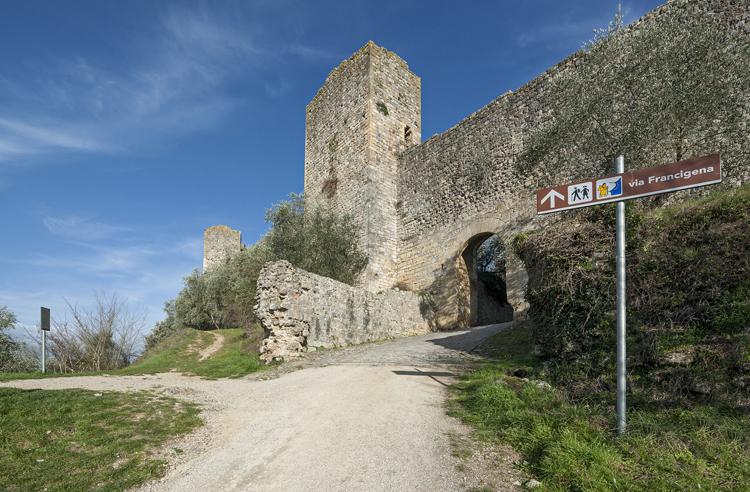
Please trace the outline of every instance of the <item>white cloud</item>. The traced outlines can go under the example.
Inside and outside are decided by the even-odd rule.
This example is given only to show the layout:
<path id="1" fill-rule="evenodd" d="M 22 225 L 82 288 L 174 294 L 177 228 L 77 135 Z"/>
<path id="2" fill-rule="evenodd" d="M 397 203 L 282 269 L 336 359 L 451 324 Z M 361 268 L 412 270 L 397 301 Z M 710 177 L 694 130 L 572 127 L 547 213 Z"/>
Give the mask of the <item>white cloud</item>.
<path id="1" fill-rule="evenodd" d="M 41 147 L 57 147 L 65 149 L 78 150 L 97 150 L 101 149 L 101 145 L 85 137 L 60 129 L 48 128 L 5 118 L 0 118 L 0 128 L 4 129 L 10 135 L 22 141 L 28 141 Z"/>
<path id="2" fill-rule="evenodd" d="M 77 216 L 69 216 L 67 217 L 44 217 L 43 223 L 47 230 L 52 234 L 60 237 L 66 239 L 81 241 L 98 241 L 110 238 L 120 233 L 133 230 L 126 227 L 112 225 Z"/>
<path id="3" fill-rule="evenodd" d="M 123 67 L 77 55 L 49 60 L 29 60 L 33 72 L 18 70 L 0 76 L 0 165 L 25 164 L 52 153 L 100 153 L 133 152 L 152 141 L 190 133 L 216 126 L 230 113 L 250 103 L 247 97 L 234 94 L 230 84 L 239 79 L 256 77 L 268 63 L 279 63 L 280 58 L 317 62 L 338 57 L 322 49 L 296 41 L 272 39 L 275 35 L 260 42 L 255 33 L 264 34 L 264 26 L 256 22 L 242 9 L 229 15 L 218 14 L 215 9 L 172 8 L 156 20 L 155 29 L 148 35 L 125 40 L 117 48 L 134 60 Z M 273 97 L 283 94 L 291 82 L 272 78 L 272 83 L 265 82 L 266 93 Z"/>
<path id="4" fill-rule="evenodd" d="M 81 249 L 70 255 L 36 255 L 20 260 L 0 259 L 10 263 L 22 263 L 36 267 L 33 284 L 12 282 L 7 279 L 0 279 L 0 305 L 6 305 L 18 315 L 20 323 L 32 326 L 38 321 L 40 305 L 52 308 L 54 319 L 62 320 L 67 313 L 66 300 L 72 304 L 89 307 L 95 298 L 95 292 L 114 293 L 130 303 L 132 309 L 146 312 L 147 331 L 163 316 L 163 303 L 168 299 L 175 297 L 183 285 L 182 280 L 192 269 L 200 267 L 200 260 L 202 244 L 199 237 L 186 237 L 181 239 L 168 242 L 149 241 L 141 244 L 124 246 L 76 243 Z"/>
<path id="5" fill-rule="evenodd" d="M 0 162 L 33 157 L 50 151 L 96 153 L 122 151 L 166 134 L 182 134 L 215 125 L 227 114 L 245 103 L 236 97 L 227 96 L 222 86 L 232 78 L 250 69 L 260 53 L 246 33 L 227 22 L 203 13 L 173 10 L 163 20 L 158 38 L 139 47 L 145 51 L 141 61 L 121 73 L 102 68 L 81 56 L 53 62 L 47 67 L 39 67 L 26 81 L 0 79 L 0 87 L 13 88 L 13 93 L 5 109 L 0 109 Z"/>
<path id="6" fill-rule="evenodd" d="M 42 254 L 34 256 L 21 261 L 34 266 L 61 271 L 69 270 L 86 274 L 93 274 L 101 278 L 118 278 L 130 276 L 146 266 L 150 258 L 157 256 L 157 252 L 147 246 L 99 246 L 82 244 L 88 251 L 79 255 L 67 257 L 63 256 L 53 256 Z"/>
<path id="7" fill-rule="evenodd" d="M 95 133 L 83 128 L 76 128 L 70 125 L 62 125 L 57 122 L 45 123 L 32 122 L 27 119 L 0 117 L 0 161 L 4 161 L 21 156 L 39 154 L 55 151 L 104 151 L 109 147 Z"/>
<path id="8" fill-rule="evenodd" d="M 303 59 L 316 61 L 321 60 L 340 60 L 342 56 L 333 52 L 316 47 L 300 44 L 293 44 L 287 47 L 286 51 Z"/>

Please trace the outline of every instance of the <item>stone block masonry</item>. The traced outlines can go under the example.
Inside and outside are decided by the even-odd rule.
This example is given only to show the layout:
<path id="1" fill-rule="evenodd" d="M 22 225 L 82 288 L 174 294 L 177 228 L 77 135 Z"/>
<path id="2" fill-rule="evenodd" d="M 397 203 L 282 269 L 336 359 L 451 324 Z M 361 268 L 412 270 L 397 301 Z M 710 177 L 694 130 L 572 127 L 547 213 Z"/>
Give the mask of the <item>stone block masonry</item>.
<path id="1" fill-rule="evenodd" d="M 204 272 L 213 267 L 221 264 L 227 261 L 233 255 L 241 251 L 243 247 L 241 241 L 241 231 L 233 229 L 225 225 L 209 226 L 204 232 L 204 249 L 203 268 Z"/>
<path id="2" fill-rule="evenodd" d="M 523 297 L 527 276 L 520 260 L 512 253 L 511 240 L 516 234 L 543 226 L 556 218 L 536 218 L 533 192 L 542 185 L 599 175 L 598 162 L 552 161 L 531 174 L 521 175 L 516 171 L 516 160 L 523 149 L 526 136 L 549 122 L 552 116 L 545 102 L 557 96 L 552 89 L 555 78 L 587 63 L 586 53 L 579 51 L 514 92 L 508 92 L 443 133 L 423 142 L 407 138 L 406 125 L 410 131 L 420 127 L 419 80 L 395 54 L 369 43 L 333 71 L 307 109 L 307 135 L 305 165 L 305 196 L 318 198 L 339 211 L 354 213 L 363 227 L 362 244 L 371 262 L 359 285 L 375 291 L 396 285 L 411 291 L 427 294 L 438 308 L 435 323 L 440 328 L 454 328 L 471 324 L 470 299 L 472 290 L 462 257 L 467 247 L 489 232 L 502 236 L 508 255 L 506 272 L 508 300 L 517 316 L 527 308 Z M 736 34 L 737 44 L 729 49 L 747 49 L 749 19 L 747 0 L 671 0 L 628 27 L 624 36 L 637 36 L 640 29 L 674 18 L 700 23 L 701 19 L 718 18 Z M 724 153 L 728 181 L 742 182 L 748 179 L 748 166 L 743 149 Z M 324 179 L 335 168 L 338 195 L 323 195 Z M 661 148 L 649 157 L 653 163 L 670 162 L 669 152 Z M 346 145 L 328 145 L 329 139 L 336 137 Z M 351 128 L 353 115 L 360 126 Z"/>
<path id="3" fill-rule="evenodd" d="M 308 106 L 306 114 L 305 177 L 304 191 L 306 200 L 327 206 L 352 216 L 359 227 L 358 243 L 369 259 L 359 284 L 374 292 L 396 285 L 398 254 L 397 178 L 400 152 L 421 142 L 421 81 L 397 55 L 368 41 L 363 47 L 333 70 Z"/>
<path id="4" fill-rule="evenodd" d="M 443 133 L 421 142 L 421 81 L 396 54 L 369 42 L 332 71 L 306 108 L 306 128 L 304 189 L 306 201 L 352 215 L 360 227 L 356 238 L 370 261 L 355 288 L 278 263 L 267 266 L 258 283 L 258 315 L 268 335 L 262 347 L 264 360 L 295 357 L 315 348 L 340 346 L 440 329 L 467 327 L 508 316 L 522 317 L 528 306 L 524 297 L 528 275 L 512 247 L 514 236 L 547 225 L 557 217 L 536 217 L 534 191 L 542 186 L 601 174 L 600 163 L 556 157 L 533 170 L 523 171 L 518 160 L 529 136 L 554 118 L 548 102 L 554 99 L 557 78 L 581 69 L 588 61 L 585 51 L 574 54 L 518 89 L 501 96 Z M 630 37 L 673 18 L 701 26 L 709 19 L 718 19 L 737 41 L 726 49 L 745 51 L 750 44 L 750 11 L 747 0 L 670 0 L 626 28 L 621 35 Z M 508 305 L 481 306 L 482 287 L 473 274 L 471 261 L 480 242 L 494 233 L 502 239 L 507 253 L 505 272 Z M 220 226 L 207 229 L 204 268 L 219 263 L 241 248 L 239 232 Z M 738 138 L 721 147 L 726 182 L 741 183 L 750 179 L 746 140 Z M 669 162 L 670 149 L 657 145 L 646 158 L 653 164 Z M 719 140 L 708 142 L 707 153 L 715 152 Z M 748 94 L 738 95 L 746 102 Z"/>
<path id="5" fill-rule="evenodd" d="M 263 327 L 266 335 L 261 347 L 261 359 L 267 363 L 276 360 L 288 360 L 302 356 L 307 352 L 322 348 L 333 348 L 398 337 L 423 334 L 431 331 L 428 322 L 421 314 L 423 307 L 420 297 L 412 293 L 395 289 L 377 293 L 349 285 L 296 268 L 285 260 L 268 263 L 262 270 L 258 279 L 255 312 Z"/>

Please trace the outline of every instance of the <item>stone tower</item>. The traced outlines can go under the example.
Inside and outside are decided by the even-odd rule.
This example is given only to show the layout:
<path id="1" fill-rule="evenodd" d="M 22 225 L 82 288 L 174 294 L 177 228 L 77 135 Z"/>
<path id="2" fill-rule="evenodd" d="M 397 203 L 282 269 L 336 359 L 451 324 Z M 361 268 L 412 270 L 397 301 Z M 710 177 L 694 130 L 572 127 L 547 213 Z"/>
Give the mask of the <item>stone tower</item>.
<path id="1" fill-rule="evenodd" d="M 374 292 L 392 287 L 397 281 L 399 202 L 397 186 L 400 153 L 409 146 L 419 144 L 421 140 L 421 81 L 400 57 L 370 41 L 331 72 L 322 86 L 307 107 L 306 117 L 305 172 L 304 192 L 307 200 L 329 206 L 340 212 L 351 214 L 360 225 L 359 244 L 370 260 L 360 280 L 361 285 Z"/>
<path id="2" fill-rule="evenodd" d="M 226 262 L 229 258 L 242 250 L 241 236 L 241 232 L 224 225 L 210 226 L 204 232 L 204 247 L 203 268 L 204 272 L 214 266 Z"/>

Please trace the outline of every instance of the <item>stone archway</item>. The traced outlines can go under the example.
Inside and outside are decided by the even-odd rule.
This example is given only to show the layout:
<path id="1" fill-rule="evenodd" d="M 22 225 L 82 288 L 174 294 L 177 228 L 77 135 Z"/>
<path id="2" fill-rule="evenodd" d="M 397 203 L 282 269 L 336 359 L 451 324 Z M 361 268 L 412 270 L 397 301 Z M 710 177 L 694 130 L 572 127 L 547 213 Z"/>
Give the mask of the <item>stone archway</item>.
<path id="1" fill-rule="evenodd" d="M 482 248 L 491 242 L 504 247 L 503 240 L 491 232 L 483 232 L 475 235 L 468 240 L 457 260 L 456 270 L 457 276 L 457 301 L 459 312 L 460 324 L 469 327 L 513 321 L 514 307 L 508 303 L 505 281 L 506 275 L 504 258 L 501 265 L 497 265 L 497 271 L 489 272 L 484 270 L 478 263 Z"/>
<path id="2" fill-rule="evenodd" d="M 516 220 L 503 209 L 499 209 L 491 214 L 475 218 L 452 228 L 423 238 L 418 249 L 409 250 L 399 261 L 410 266 L 401 271 L 401 288 L 419 293 L 422 299 L 421 310 L 433 330 L 465 329 L 472 326 L 471 282 L 464 253 L 470 251 L 488 237 L 497 234 L 506 246 L 505 271 L 506 299 L 511 308 L 514 320 L 525 317 L 528 306 L 525 299 L 525 291 L 528 279 L 524 264 L 514 251 L 512 245 L 517 234 L 529 229 L 529 222 Z"/>

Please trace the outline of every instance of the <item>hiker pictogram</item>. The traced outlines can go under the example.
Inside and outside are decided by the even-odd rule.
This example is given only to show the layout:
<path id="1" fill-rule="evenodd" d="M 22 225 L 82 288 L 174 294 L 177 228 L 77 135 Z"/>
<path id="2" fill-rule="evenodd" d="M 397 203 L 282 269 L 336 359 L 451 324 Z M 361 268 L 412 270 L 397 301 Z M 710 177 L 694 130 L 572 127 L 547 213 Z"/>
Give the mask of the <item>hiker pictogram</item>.
<path id="1" fill-rule="evenodd" d="M 588 183 L 583 183 L 572 185 L 568 187 L 568 204 L 584 203 L 592 200 L 592 189 L 593 187 L 591 182 L 586 182 Z"/>

